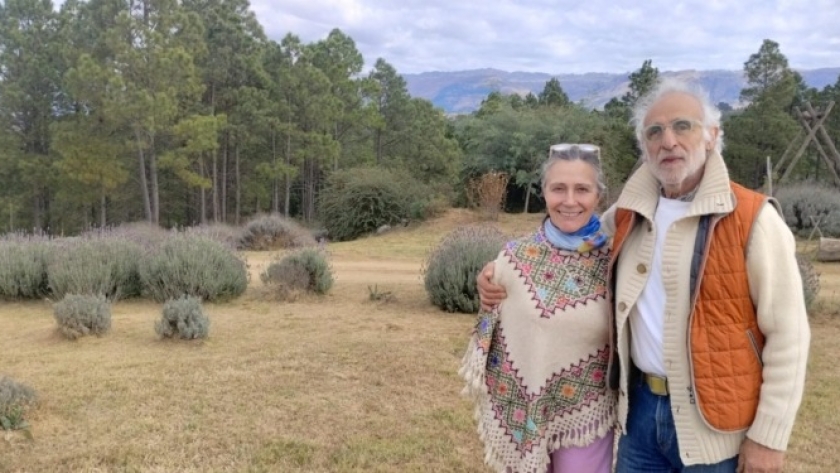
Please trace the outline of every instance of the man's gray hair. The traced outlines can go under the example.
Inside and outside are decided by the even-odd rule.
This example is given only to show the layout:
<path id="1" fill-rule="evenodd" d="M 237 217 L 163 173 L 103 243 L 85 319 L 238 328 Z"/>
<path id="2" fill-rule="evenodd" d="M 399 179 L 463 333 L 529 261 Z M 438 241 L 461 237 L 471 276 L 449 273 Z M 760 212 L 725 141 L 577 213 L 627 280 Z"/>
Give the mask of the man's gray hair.
<path id="1" fill-rule="evenodd" d="M 713 148 L 719 153 L 723 151 L 723 131 L 721 127 L 721 112 L 716 106 L 712 104 L 707 92 L 697 85 L 681 79 L 669 77 L 670 78 L 660 78 L 653 88 L 636 102 L 630 124 L 634 125 L 637 142 L 643 153 L 645 152 L 644 127 L 644 120 L 651 107 L 664 96 L 670 93 L 683 93 L 693 97 L 701 103 L 703 110 L 704 137 L 707 141 L 711 139 L 709 131 L 710 127 L 717 127 L 719 131 Z"/>

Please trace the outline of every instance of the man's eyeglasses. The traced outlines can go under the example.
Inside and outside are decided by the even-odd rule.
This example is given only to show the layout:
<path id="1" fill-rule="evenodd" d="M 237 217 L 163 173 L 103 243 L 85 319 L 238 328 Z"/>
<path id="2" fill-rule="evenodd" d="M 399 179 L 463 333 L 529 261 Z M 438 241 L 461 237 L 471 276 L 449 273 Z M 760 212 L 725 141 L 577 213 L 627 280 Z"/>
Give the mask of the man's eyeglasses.
<path id="1" fill-rule="evenodd" d="M 597 145 L 589 144 L 562 143 L 553 145 L 550 147 L 549 158 L 584 159 L 588 159 L 598 161 L 600 160 L 600 149 Z"/>
<path id="2" fill-rule="evenodd" d="M 689 135 L 697 130 L 701 129 L 703 125 L 700 121 L 688 119 L 676 119 L 667 125 L 659 124 L 653 124 L 644 129 L 644 133 L 643 135 L 646 141 L 651 142 L 657 142 L 662 139 L 667 128 L 671 128 L 674 134 L 678 136 L 684 136 Z"/>

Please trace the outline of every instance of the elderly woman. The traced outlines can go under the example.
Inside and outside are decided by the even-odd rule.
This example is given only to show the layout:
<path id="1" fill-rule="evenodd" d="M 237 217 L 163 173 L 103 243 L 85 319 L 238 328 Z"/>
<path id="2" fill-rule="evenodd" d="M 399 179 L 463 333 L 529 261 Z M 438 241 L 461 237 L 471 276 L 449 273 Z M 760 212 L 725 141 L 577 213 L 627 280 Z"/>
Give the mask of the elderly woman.
<path id="1" fill-rule="evenodd" d="M 466 392 L 475 400 L 479 432 L 485 446 L 486 462 L 498 472 L 539 473 L 609 473 L 612 464 L 615 393 L 607 388 L 605 379 L 610 352 L 608 326 L 607 273 L 609 250 L 595 210 L 604 189 L 599 147 L 587 144 L 553 145 L 542 171 L 542 185 L 548 216 L 532 235 L 507 244 L 495 261 L 494 282 L 504 288 L 507 297 L 490 311 L 481 311 L 460 372 L 467 382 Z"/>

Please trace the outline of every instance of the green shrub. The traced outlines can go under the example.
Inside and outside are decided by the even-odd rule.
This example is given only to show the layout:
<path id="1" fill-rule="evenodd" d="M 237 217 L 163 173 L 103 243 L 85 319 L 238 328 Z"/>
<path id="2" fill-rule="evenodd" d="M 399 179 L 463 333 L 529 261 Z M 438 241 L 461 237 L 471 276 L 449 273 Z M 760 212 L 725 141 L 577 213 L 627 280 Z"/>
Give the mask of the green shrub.
<path id="1" fill-rule="evenodd" d="M 316 241 L 310 232 L 295 221 L 276 214 L 258 216 L 247 223 L 239 238 L 238 248 L 259 251 L 307 247 L 316 245 Z"/>
<path id="2" fill-rule="evenodd" d="M 427 218 L 431 213 L 439 211 L 441 204 L 429 187 L 405 175 L 381 168 L 357 168 L 334 172 L 328 179 L 319 199 L 319 216 L 328 231 L 331 240 L 342 241 L 351 240 L 372 232 L 384 225 L 395 225 L 412 219 L 421 220 Z"/>
<path id="3" fill-rule="evenodd" d="M 0 427 L 3 430 L 11 430 L 24 429 L 28 427 L 25 416 L 28 411 L 35 403 L 37 399 L 35 391 L 30 387 L 24 384 L 16 382 L 11 378 L 3 375 L 0 379 Z"/>
<path id="4" fill-rule="evenodd" d="M 49 292 L 47 272 L 47 261 L 49 257 L 51 245 L 45 241 L 27 241 L 1 240 L 0 245 L 0 297 L 11 299 L 33 299 L 42 297 Z"/>
<path id="5" fill-rule="evenodd" d="M 206 338 L 209 332 L 210 322 L 209 318 L 203 313 L 200 299 L 190 296 L 183 296 L 166 302 L 163 307 L 162 318 L 155 325 L 155 331 L 161 338 L 170 338 L 191 339 Z"/>
<path id="6" fill-rule="evenodd" d="M 120 237 L 110 236 L 108 237 L 95 237 L 90 239 L 70 238 L 55 241 L 55 247 L 47 267 L 49 286 L 54 298 L 59 299 L 68 294 L 103 295 L 112 300 L 140 295 L 141 289 L 137 263 L 142 259 L 143 251 L 136 243 Z"/>
<path id="7" fill-rule="evenodd" d="M 492 260 L 498 255 L 507 239 L 503 233 L 494 227 L 486 226 L 463 226 L 451 232 L 428 254 L 423 267 L 424 281 L 425 288 L 432 304 L 448 312 L 476 313 L 480 305 L 476 284 L 476 275 L 487 262 Z"/>
<path id="8" fill-rule="evenodd" d="M 786 223 L 795 233 L 801 236 L 809 236 L 817 223 L 822 234 L 827 237 L 840 237 L 840 190 L 811 182 L 801 182 L 781 187 L 773 194 L 781 204 Z"/>
<path id="9" fill-rule="evenodd" d="M 88 334 L 101 335 L 110 330 L 111 320 L 110 303 L 103 295 L 75 294 L 67 294 L 63 299 L 54 304 L 54 314 L 60 332 L 66 337 L 72 340 Z"/>
<path id="10" fill-rule="evenodd" d="M 797 253 L 796 257 L 800 274 L 802 279 L 803 289 L 806 307 L 810 315 L 811 309 L 819 296 L 820 288 L 820 282 L 819 273 L 814 267 L 812 263 L 808 257 Z"/>
<path id="11" fill-rule="evenodd" d="M 197 297 L 205 301 L 227 300 L 241 295 L 247 287 L 248 277 L 246 263 L 221 243 L 202 236 L 179 234 L 170 237 L 141 260 L 138 268 L 144 293 L 160 303 L 186 294 Z"/>
<path id="12" fill-rule="evenodd" d="M 261 275 L 261 280 L 266 284 L 273 284 L 291 290 L 303 290 L 320 294 L 326 294 L 331 288 L 334 282 L 330 266 L 324 253 L 316 249 L 308 248 L 291 253 L 278 260 L 271 263 Z"/>

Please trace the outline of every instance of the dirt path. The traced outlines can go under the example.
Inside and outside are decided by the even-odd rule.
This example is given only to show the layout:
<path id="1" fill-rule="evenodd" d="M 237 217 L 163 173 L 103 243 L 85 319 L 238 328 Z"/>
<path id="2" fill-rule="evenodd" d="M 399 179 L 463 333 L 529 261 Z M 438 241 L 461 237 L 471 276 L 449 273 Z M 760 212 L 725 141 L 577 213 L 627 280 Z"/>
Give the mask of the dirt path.
<path id="1" fill-rule="evenodd" d="M 422 266 L 420 262 L 407 261 L 358 259 L 351 257 L 341 257 L 331 258 L 330 263 L 337 285 L 422 285 L 422 281 L 420 271 Z M 261 285 L 260 275 L 271 262 L 273 257 L 267 253 L 249 253 L 247 257 L 252 286 Z"/>
<path id="2" fill-rule="evenodd" d="M 421 284 L 420 265 L 416 263 L 395 261 L 334 261 L 332 265 L 335 272 L 336 280 L 342 283 L 359 284 L 410 284 L 414 283 Z"/>

